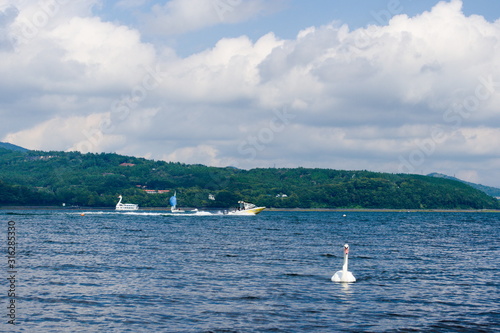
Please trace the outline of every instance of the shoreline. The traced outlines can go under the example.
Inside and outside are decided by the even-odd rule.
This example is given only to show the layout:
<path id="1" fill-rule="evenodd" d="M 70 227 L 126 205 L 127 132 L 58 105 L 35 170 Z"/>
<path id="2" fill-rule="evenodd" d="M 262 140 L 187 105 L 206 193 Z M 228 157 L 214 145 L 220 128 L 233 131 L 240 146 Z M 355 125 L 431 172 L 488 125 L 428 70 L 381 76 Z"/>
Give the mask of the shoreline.
<path id="1" fill-rule="evenodd" d="M 465 213 L 500 213 L 500 210 L 490 209 L 396 209 L 374 208 L 267 208 L 263 211 L 274 212 L 409 212 L 407 213 L 416 212 L 441 212 L 445 213 L 447 212 L 454 213 L 452 212 Z M 0 206 L 0 211 L 5 210 L 49 210 L 72 211 L 80 210 L 93 211 L 115 211 L 115 207 L 72 207 L 50 206 Z M 170 211 L 170 207 L 145 207 L 138 210 L 139 211 Z M 200 209 L 200 211 L 211 211 L 227 209 L 228 208 L 216 208 L 212 209 Z M 194 209 L 187 207 L 181 207 L 187 209 Z"/>
<path id="2" fill-rule="evenodd" d="M 302 208 L 292 208 L 294 209 L 286 208 L 266 208 L 266 211 L 274 211 L 278 212 L 280 211 L 295 212 L 293 211 L 302 212 L 466 212 L 475 213 L 479 212 L 500 213 L 500 210 L 490 209 L 396 209 L 374 208 L 308 208 L 310 209 Z"/>

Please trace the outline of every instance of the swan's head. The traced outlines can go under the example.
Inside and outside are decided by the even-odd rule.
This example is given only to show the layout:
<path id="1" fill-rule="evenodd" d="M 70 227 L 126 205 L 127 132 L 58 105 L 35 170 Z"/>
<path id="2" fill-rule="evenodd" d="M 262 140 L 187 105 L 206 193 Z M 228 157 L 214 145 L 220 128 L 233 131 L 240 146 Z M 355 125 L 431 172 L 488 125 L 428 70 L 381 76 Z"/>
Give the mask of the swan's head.
<path id="1" fill-rule="evenodd" d="M 346 256 L 349 252 L 349 246 L 350 245 L 346 244 L 344 246 L 344 254 L 346 254 Z"/>

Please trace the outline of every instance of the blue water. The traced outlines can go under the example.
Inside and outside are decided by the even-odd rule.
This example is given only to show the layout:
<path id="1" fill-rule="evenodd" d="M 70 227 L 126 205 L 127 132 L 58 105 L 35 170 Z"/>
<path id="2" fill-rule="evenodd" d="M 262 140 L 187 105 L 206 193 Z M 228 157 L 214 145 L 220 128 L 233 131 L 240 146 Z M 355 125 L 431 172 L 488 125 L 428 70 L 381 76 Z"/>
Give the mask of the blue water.
<path id="1" fill-rule="evenodd" d="M 82 217 L 80 211 L 3 211 L 0 238 L 6 240 L 7 221 L 15 220 L 18 239 L 17 251 L 16 326 L 7 324 L 6 299 L 2 297 L 0 330 L 26 332 L 498 332 L 500 319 L 500 213 L 405 213 L 335 212 L 264 212 L 256 216 L 175 216 L 153 213 L 86 212 Z M 343 258 L 342 245 L 347 242 L 350 246 L 349 269 L 358 280 L 353 284 L 338 284 L 330 280 L 334 272 L 342 268 Z M 4 280 L 3 295 L 8 285 Z"/>

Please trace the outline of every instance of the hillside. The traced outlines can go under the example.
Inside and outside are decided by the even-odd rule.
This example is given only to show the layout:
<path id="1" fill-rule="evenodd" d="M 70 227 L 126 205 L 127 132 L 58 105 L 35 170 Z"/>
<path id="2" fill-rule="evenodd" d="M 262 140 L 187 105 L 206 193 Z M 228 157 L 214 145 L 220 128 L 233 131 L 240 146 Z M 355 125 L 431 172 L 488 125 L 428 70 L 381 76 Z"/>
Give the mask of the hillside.
<path id="1" fill-rule="evenodd" d="M 4 142 L 0 142 L 0 148 L 2 148 L 15 151 L 20 151 L 25 152 L 23 151 L 28 151 L 28 149 L 15 145 L 8 143 Z"/>
<path id="2" fill-rule="evenodd" d="M 454 180 L 416 175 L 379 173 L 367 171 L 352 171 L 298 168 L 288 169 L 261 169 L 243 170 L 230 167 L 220 168 L 150 160 L 114 154 L 83 154 L 76 152 L 13 151 L 0 148 L 0 205 L 25 204 L 35 205 L 62 204 L 83 206 L 114 207 L 119 194 L 123 195 L 126 202 L 138 203 L 142 207 L 166 207 L 171 193 L 177 190 L 178 206 L 201 207 L 233 207 L 239 199 L 270 207 L 291 208 L 377 208 L 410 209 L 491 209 L 500 207 L 497 200 L 470 186 Z"/>
<path id="3" fill-rule="evenodd" d="M 432 173 L 427 176 L 442 178 L 458 181 L 464 183 L 485 193 L 491 196 L 496 197 L 500 197 L 500 189 L 498 188 L 483 185 L 469 182 L 450 176 L 438 173 Z"/>

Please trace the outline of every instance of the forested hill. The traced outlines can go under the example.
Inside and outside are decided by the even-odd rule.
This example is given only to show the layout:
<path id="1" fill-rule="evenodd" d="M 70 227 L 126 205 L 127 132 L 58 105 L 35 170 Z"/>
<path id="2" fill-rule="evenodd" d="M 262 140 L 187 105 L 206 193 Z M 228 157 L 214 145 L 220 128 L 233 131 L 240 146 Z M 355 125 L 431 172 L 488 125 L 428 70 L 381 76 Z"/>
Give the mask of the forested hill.
<path id="1" fill-rule="evenodd" d="M 8 143 L 4 142 L 0 142 L 0 148 L 4 148 L 9 150 L 20 151 L 24 151 L 22 152 L 28 151 L 28 149 L 18 146 Z"/>
<path id="2" fill-rule="evenodd" d="M 500 197 L 500 189 L 494 187 L 477 184 L 461 180 L 457 178 L 438 173 L 432 173 L 427 175 L 430 176 L 440 178 L 444 178 L 458 181 L 464 183 L 473 187 L 491 196 L 496 197 Z"/>
<path id="3" fill-rule="evenodd" d="M 179 206 L 192 207 L 234 207 L 238 200 L 245 200 L 268 207 L 285 208 L 382 208 L 405 209 L 495 209 L 500 207 L 497 200 L 466 184 L 453 180 L 416 175 L 379 173 L 366 171 L 351 171 L 299 168 L 287 169 L 281 168 L 242 170 L 230 167 L 220 168 L 150 160 L 113 154 L 84 154 L 73 152 L 14 151 L 0 148 L 0 205 L 72 205 L 94 207 L 114 207 L 120 194 L 124 196 L 125 202 L 137 203 L 142 207 L 167 207 L 169 197 L 176 191 Z"/>

